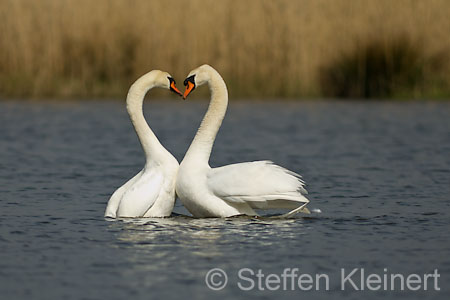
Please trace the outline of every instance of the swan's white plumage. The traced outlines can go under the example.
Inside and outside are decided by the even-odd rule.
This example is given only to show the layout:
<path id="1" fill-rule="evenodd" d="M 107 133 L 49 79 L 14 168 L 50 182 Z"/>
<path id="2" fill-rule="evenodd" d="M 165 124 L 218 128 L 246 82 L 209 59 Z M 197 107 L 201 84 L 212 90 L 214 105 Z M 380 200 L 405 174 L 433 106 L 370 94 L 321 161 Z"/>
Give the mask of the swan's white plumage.
<path id="1" fill-rule="evenodd" d="M 200 127 L 179 168 L 176 185 L 176 191 L 181 201 L 192 214 L 197 217 L 225 217 L 242 214 L 256 215 L 254 209 L 274 209 L 279 208 L 294 209 L 283 216 L 289 217 L 298 212 L 310 213 L 305 206 L 310 201 L 303 195 L 307 193 L 304 187 L 304 183 L 299 175 L 269 161 L 259 161 L 234 164 L 216 168 L 211 168 L 208 162 L 214 141 L 227 109 L 228 95 L 225 83 L 217 71 L 206 64 L 188 73 L 188 78 L 194 78 L 196 86 L 208 83 L 211 93 L 211 101 Z"/>
<path id="2" fill-rule="evenodd" d="M 119 205 L 122 199 L 124 194 L 134 183 L 139 177 L 143 171 L 141 171 L 133 177 L 115 191 L 110 198 L 108 202 L 107 207 L 105 211 L 105 217 L 107 217 L 116 218 Z"/>
<path id="3" fill-rule="evenodd" d="M 169 74 L 158 70 L 154 70 L 140 77 L 130 88 L 127 98 L 127 110 L 142 146 L 146 156 L 146 164 L 143 170 L 114 192 L 109 201 L 105 213 L 105 217 L 165 217 L 171 215 L 175 200 L 175 181 L 179 165 L 177 161 L 161 144 L 148 125 L 144 117 L 142 109 L 144 97 L 148 90 L 154 87 L 159 87 L 169 89 L 171 83 Z"/>
<path id="4" fill-rule="evenodd" d="M 257 161 L 234 164 L 212 169 L 208 172 L 207 179 L 207 183 L 210 190 L 217 196 L 226 201 L 240 203 L 247 202 L 252 208 L 259 209 L 282 208 L 295 208 L 299 206 L 299 203 L 306 203 L 310 201 L 302 195 L 307 193 L 304 188 L 304 184 L 299 175 L 277 165 L 270 161 Z"/>
<path id="5" fill-rule="evenodd" d="M 121 201 L 118 207 L 117 214 L 120 216 L 144 216 L 147 211 L 153 206 L 161 191 L 162 186 L 164 183 L 164 173 L 160 170 L 151 168 L 147 171 L 140 172 L 140 175 L 134 183 L 123 193 Z"/>

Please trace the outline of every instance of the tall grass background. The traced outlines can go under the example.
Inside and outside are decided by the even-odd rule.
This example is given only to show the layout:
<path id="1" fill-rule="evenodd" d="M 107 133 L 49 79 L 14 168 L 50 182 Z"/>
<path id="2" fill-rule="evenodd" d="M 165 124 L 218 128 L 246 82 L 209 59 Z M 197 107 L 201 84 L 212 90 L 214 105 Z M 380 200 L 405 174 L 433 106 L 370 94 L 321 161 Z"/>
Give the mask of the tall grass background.
<path id="1" fill-rule="evenodd" d="M 205 62 L 214 66 L 225 78 L 232 96 L 238 98 L 286 98 L 335 96 L 344 97 L 391 97 L 428 98 L 449 96 L 450 78 L 450 1 L 442 0 L 298 0 L 220 0 L 151 0 L 0 0 L 0 96 L 19 98 L 75 97 L 80 98 L 105 97 L 124 98 L 130 84 L 139 76 L 152 69 L 161 69 L 169 72 L 181 83 L 190 70 Z M 392 81 L 380 91 L 367 93 L 365 86 L 379 86 L 385 80 Z M 386 71 L 373 72 L 373 65 Z M 376 77 L 375 84 L 371 84 L 369 75 Z"/>

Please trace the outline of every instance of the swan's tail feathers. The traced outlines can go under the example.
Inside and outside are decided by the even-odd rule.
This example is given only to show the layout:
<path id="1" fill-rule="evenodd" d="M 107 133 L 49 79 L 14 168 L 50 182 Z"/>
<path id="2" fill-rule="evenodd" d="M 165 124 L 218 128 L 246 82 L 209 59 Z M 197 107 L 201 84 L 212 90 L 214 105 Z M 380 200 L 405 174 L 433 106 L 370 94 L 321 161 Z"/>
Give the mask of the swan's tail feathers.
<path id="1" fill-rule="evenodd" d="M 294 215 L 298 213 L 300 213 L 311 214 L 311 213 L 307 207 L 305 206 L 309 203 L 306 203 L 302 205 L 283 215 L 280 217 L 287 218 L 292 217 Z"/>

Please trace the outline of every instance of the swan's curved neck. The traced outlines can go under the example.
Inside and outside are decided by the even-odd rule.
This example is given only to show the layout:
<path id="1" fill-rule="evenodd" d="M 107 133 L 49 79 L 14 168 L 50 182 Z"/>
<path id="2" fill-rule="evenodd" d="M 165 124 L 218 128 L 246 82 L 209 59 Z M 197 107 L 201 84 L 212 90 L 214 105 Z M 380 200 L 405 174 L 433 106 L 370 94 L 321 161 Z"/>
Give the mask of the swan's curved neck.
<path id="1" fill-rule="evenodd" d="M 208 164 L 209 159 L 216 136 L 221 125 L 227 109 L 228 101 L 228 94 L 226 85 L 219 73 L 211 69 L 209 72 L 209 78 L 208 83 L 211 94 L 210 104 L 193 141 L 190 146 L 184 158 L 194 159 L 198 162 L 203 162 Z"/>
<path id="2" fill-rule="evenodd" d="M 160 153 L 164 152 L 165 150 L 147 123 L 143 113 L 143 101 L 147 92 L 155 86 L 154 79 L 155 81 L 154 74 L 148 73 L 137 80 L 131 87 L 128 93 L 126 102 L 127 104 L 127 110 L 133 125 L 146 156 L 146 161 L 149 162 L 150 158 L 154 160 L 158 158 Z"/>

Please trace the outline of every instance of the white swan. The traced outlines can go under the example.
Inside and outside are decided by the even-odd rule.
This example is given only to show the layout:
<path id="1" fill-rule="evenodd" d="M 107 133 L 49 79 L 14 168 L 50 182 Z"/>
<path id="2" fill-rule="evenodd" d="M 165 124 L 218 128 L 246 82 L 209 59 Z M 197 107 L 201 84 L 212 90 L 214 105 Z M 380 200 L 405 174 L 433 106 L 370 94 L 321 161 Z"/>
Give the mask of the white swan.
<path id="1" fill-rule="evenodd" d="M 130 88 L 127 97 L 127 110 L 146 156 L 146 162 L 144 167 L 141 171 L 122 186 L 115 191 L 109 200 L 105 213 L 105 217 L 165 217 L 171 215 L 175 200 L 175 182 L 179 165 L 177 160 L 162 146 L 157 138 L 148 125 L 144 117 L 142 108 L 145 94 L 151 89 L 155 87 L 169 89 L 177 94 L 182 95 L 180 91 L 175 87 L 175 82 L 171 76 L 165 72 L 157 70 L 153 70 L 139 78 Z"/>
<path id="2" fill-rule="evenodd" d="M 210 89 L 211 95 L 210 104 L 196 135 L 180 165 L 176 185 L 176 193 L 187 209 L 196 217 L 226 217 L 243 214 L 248 215 L 257 215 L 254 209 L 272 209 L 277 208 L 294 209 L 283 216 L 290 216 L 299 212 L 310 213 L 305 206 L 310 201 L 302 195 L 307 193 L 304 187 L 304 182 L 300 179 L 300 175 L 267 161 L 259 161 L 234 164 L 216 168 L 211 168 L 208 163 L 214 141 L 226 112 L 228 101 L 228 94 L 225 82 L 217 71 L 208 65 L 204 65 L 190 72 L 184 83 L 186 87 L 183 97 L 184 99 L 197 87 L 207 83 Z"/>

